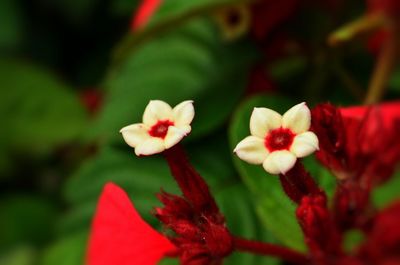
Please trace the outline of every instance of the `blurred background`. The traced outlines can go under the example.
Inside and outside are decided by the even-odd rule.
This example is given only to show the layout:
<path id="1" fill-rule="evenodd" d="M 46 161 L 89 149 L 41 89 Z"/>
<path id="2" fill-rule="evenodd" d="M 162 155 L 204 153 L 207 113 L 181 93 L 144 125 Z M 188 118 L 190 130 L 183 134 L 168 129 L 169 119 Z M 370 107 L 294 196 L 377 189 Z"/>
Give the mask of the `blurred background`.
<path id="1" fill-rule="evenodd" d="M 396 65 L 398 42 L 397 27 L 383 23 L 392 15 L 375 1 L 307 0 L 190 0 L 1 0 L 0 6 L 0 265 L 83 265 L 86 242 L 97 199 L 104 184 L 109 181 L 117 183 L 128 192 L 140 212 L 148 222 L 158 228 L 158 223 L 150 214 L 152 207 L 159 204 L 154 195 L 162 188 L 169 192 L 179 193 L 163 160 L 158 157 L 138 159 L 123 141 L 118 129 L 126 125 L 139 122 L 144 109 L 150 99 L 162 99 L 173 105 L 187 99 L 195 99 L 196 113 L 192 134 L 183 142 L 193 163 L 210 185 L 234 233 L 250 238 L 279 242 L 300 250 L 305 249 L 300 230 L 292 215 L 294 207 L 262 170 L 242 166 L 231 154 L 242 132 L 248 131 L 248 119 L 253 106 L 267 106 L 282 112 L 295 103 L 306 101 L 310 106 L 328 101 L 341 106 L 357 105 L 395 99 L 400 97 L 400 69 Z M 309 169 L 331 195 L 335 179 L 312 158 L 305 160 Z M 226 264 L 283 264 L 276 260 L 238 254 L 230 257 Z M 377 205 L 383 205 L 397 195 L 393 181 L 374 194 Z"/>

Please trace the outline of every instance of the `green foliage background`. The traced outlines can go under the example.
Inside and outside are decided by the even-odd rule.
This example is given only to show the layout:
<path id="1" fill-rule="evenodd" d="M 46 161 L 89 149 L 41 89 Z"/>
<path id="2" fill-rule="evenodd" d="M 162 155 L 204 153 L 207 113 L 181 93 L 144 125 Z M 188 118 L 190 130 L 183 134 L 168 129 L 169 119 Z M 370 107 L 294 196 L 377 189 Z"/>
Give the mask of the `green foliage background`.
<path id="1" fill-rule="evenodd" d="M 144 218 L 155 227 L 160 227 L 150 211 L 158 202 L 154 195 L 162 188 L 170 192 L 179 193 L 164 161 L 160 157 L 136 158 L 118 132 L 123 126 L 140 121 L 143 110 L 150 99 L 162 99 L 173 105 L 187 99 L 195 100 L 196 114 L 192 133 L 184 142 L 192 162 L 209 184 L 233 232 L 244 237 L 280 243 L 302 251 L 305 247 L 300 229 L 294 217 L 294 206 L 281 191 L 277 178 L 267 175 L 261 168 L 248 165 L 234 157 L 231 151 L 238 141 L 248 134 L 248 121 L 253 107 L 264 106 L 283 112 L 296 102 L 307 101 L 310 106 L 320 101 L 330 101 L 340 105 L 361 104 L 348 85 L 349 76 L 358 81 L 362 89 L 368 82 L 374 58 L 360 42 L 336 49 L 327 47 L 325 41 L 327 34 L 343 23 L 361 14 L 364 8 L 362 1 L 350 1 L 333 17 L 328 10 L 307 5 L 276 31 L 284 32 L 306 48 L 266 62 L 262 50 L 249 33 L 228 41 L 212 16 L 221 8 L 241 4 L 250 4 L 250 0 L 167 0 L 157 11 L 147 26 L 134 34 L 129 31 L 130 19 L 140 3 L 136 0 L 67 0 L 57 1 L 43 0 L 29 1 L 2 0 L 0 7 L 0 265 L 83 265 L 86 242 L 97 200 L 104 184 L 112 180 L 125 189 Z M 261 61 L 277 90 L 253 94 L 248 93 L 249 81 L 252 71 Z M 325 189 L 332 195 L 335 179 L 311 157 L 305 160 L 306 166 Z M 226 265 L 247 264 L 268 265 L 281 264 L 281 261 L 244 254 L 235 254 L 226 261 Z M 374 195 L 375 204 L 382 207 L 398 195 L 398 173 L 393 182 L 381 187 Z M 89 112 L 82 102 L 83 93 L 88 90 L 101 97 L 101 108 L 94 114 Z M 398 98 L 400 71 L 395 71 L 386 98 Z M 161 264 L 175 264 L 170 259 Z"/>

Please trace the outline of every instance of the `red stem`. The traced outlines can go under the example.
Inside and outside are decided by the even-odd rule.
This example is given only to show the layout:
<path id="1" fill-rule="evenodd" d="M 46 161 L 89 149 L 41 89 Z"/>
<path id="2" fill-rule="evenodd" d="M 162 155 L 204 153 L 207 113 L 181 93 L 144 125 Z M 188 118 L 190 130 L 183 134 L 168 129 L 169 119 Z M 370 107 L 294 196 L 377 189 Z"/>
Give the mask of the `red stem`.
<path id="1" fill-rule="evenodd" d="M 303 254 L 285 247 L 280 246 L 272 244 L 249 240 L 237 237 L 233 237 L 234 242 L 235 250 L 240 251 L 248 252 L 250 253 L 268 256 L 276 257 L 281 259 L 292 263 L 298 265 L 307 265 L 310 261 L 307 256 Z"/>
<path id="2" fill-rule="evenodd" d="M 182 147 L 178 144 L 167 150 L 165 150 L 163 154 L 167 161 L 170 168 L 171 173 L 181 190 L 184 196 L 193 206 L 198 212 L 208 213 L 212 213 L 216 214 L 220 212 L 214 198 L 210 192 L 207 183 L 193 167 L 190 163 Z"/>

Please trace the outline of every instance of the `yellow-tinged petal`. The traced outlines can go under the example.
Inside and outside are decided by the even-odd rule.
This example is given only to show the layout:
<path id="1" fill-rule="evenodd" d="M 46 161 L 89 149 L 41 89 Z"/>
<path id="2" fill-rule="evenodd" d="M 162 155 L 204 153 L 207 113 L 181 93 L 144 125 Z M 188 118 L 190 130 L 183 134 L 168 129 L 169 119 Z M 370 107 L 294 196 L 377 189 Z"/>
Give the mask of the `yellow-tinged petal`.
<path id="1" fill-rule="evenodd" d="M 294 166 L 297 159 L 296 159 L 295 155 L 288 151 L 284 150 L 282 151 L 276 151 L 269 154 L 263 164 L 263 167 L 268 173 L 273 174 L 284 174 L 287 172 Z"/>
<path id="2" fill-rule="evenodd" d="M 269 131 L 277 128 L 281 127 L 282 123 L 282 116 L 278 113 L 270 109 L 266 108 L 254 108 L 250 120 L 250 130 L 252 135 L 255 136 L 262 137 L 260 138 L 265 138 Z"/>
<path id="3" fill-rule="evenodd" d="M 241 159 L 251 164 L 255 164 L 258 165 L 262 164 L 267 157 L 269 153 L 264 144 L 264 140 L 261 138 L 254 136 L 248 136 L 240 142 L 239 142 L 234 151 L 238 156 Z"/>
<path id="4" fill-rule="evenodd" d="M 164 140 L 166 150 L 167 149 L 168 149 L 175 145 L 179 142 L 186 136 L 186 132 L 178 128 L 173 126 L 169 126 L 167 134 Z"/>
<path id="5" fill-rule="evenodd" d="M 161 138 L 151 137 L 148 139 L 136 146 L 135 151 L 136 155 L 140 156 L 145 155 L 150 155 L 158 153 L 160 153 L 165 150 L 165 147 L 164 142 Z"/>
<path id="6" fill-rule="evenodd" d="M 312 132 L 308 131 L 298 135 L 295 137 L 291 147 L 290 150 L 293 153 L 299 158 L 304 157 L 312 153 L 317 150 L 318 150 L 319 142 L 317 136 Z"/>
<path id="7" fill-rule="evenodd" d="M 121 135 L 122 134 L 123 138 L 128 145 L 134 148 L 141 143 L 147 140 L 150 136 L 147 131 L 146 125 L 142 124 L 134 124 L 125 127 L 120 130 Z"/>
<path id="8" fill-rule="evenodd" d="M 294 132 L 294 133 L 299 134 L 308 131 L 310 127 L 311 123 L 311 113 L 305 102 L 298 104 L 293 107 L 286 112 L 283 116 L 282 121 L 282 127 L 287 128 L 288 128 Z"/>
<path id="9" fill-rule="evenodd" d="M 148 126 L 151 126 L 155 124 L 159 121 L 166 120 L 172 120 L 173 115 L 172 114 L 172 109 L 169 104 L 163 101 L 159 100 L 151 100 L 147 106 L 144 112 L 143 117 L 143 123 Z"/>
<path id="10" fill-rule="evenodd" d="M 180 126 L 190 125 L 194 117 L 195 113 L 193 102 L 192 100 L 188 100 L 181 103 L 174 107 L 173 112 L 173 119 L 175 126 L 179 127 Z"/>

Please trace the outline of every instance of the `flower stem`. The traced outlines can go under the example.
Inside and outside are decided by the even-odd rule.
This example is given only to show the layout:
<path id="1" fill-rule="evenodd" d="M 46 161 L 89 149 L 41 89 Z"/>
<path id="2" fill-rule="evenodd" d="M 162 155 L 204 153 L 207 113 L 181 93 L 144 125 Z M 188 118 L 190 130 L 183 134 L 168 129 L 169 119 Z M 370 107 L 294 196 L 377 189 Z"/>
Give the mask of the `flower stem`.
<path id="1" fill-rule="evenodd" d="M 373 104 L 379 102 L 383 96 L 387 86 L 393 69 L 395 64 L 398 51 L 399 39 L 399 31 L 396 27 L 390 31 L 392 32 L 384 44 L 381 51 L 372 76 L 364 103 L 367 104 Z"/>
<path id="2" fill-rule="evenodd" d="M 298 265 L 304 265 L 309 264 L 309 260 L 307 256 L 303 254 L 285 247 L 263 242 L 249 240 L 238 237 L 233 237 L 234 242 L 235 250 L 247 252 L 262 255 L 276 257 L 292 263 Z"/>
<path id="3" fill-rule="evenodd" d="M 303 196 L 312 195 L 323 193 L 309 173 L 305 169 L 301 162 L 297 161 L 293 168 L 286 173 L 280 175 L 280 180 L 284 191 L 288 197 L 296 203 L 300 203 Z"/>
<path id="4" fill-rule="evenodd" d="M 193 167 L 190 163 L 182 147 L 178 144 L 171 148 L 164 151 L 164 156 L 166 159 L 170 168 L 171 173 L 181 190 L 185 198 L 191 203 L 194 208 L 200 212 L 207 213 L 219 213 L 219 210 L 214 198 L 210 192 L 207 183 Z"/>

